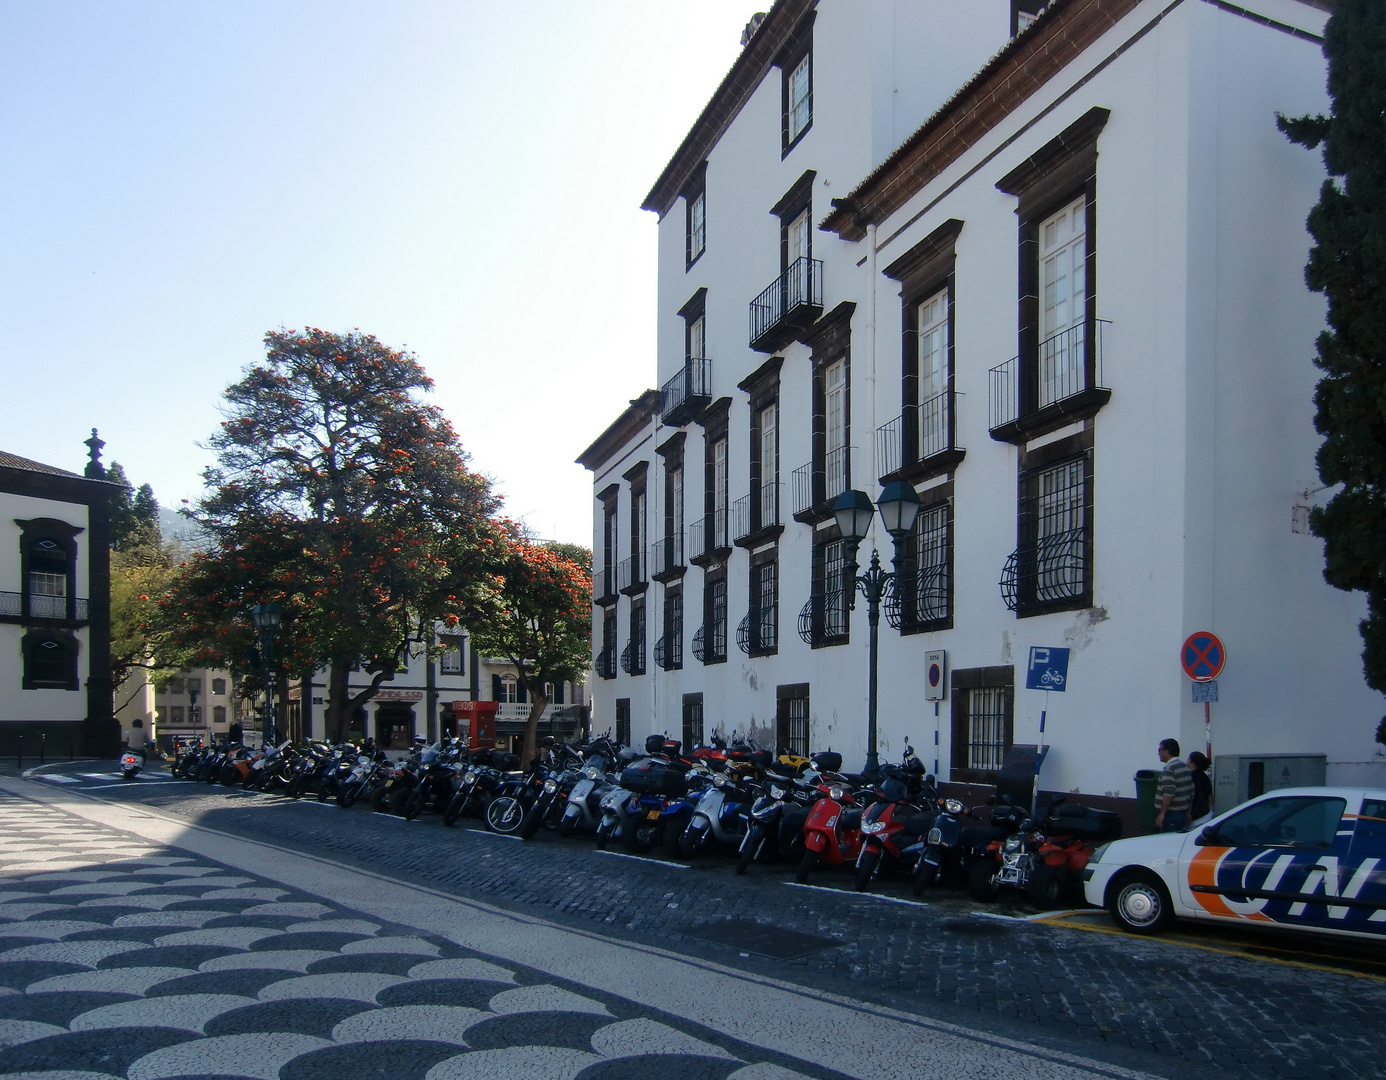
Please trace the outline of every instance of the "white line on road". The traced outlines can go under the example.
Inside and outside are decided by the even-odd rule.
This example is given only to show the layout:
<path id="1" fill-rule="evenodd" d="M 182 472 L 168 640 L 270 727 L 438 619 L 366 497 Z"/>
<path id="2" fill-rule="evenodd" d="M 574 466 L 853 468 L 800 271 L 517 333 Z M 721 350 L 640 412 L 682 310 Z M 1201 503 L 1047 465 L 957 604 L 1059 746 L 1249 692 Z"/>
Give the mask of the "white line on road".
<path id="1" fill-rule="evenodd" d="M 851 892 L 850 895 L 886 902 L 901 904 L 913 907 L 923 907 L 929 905 L 924 901 L 894 897 L 879 893 L 865 892 Z M 848 890 L 836 887 L 793 882 L 784 882 L 788 886 L 807 889 L 812 889 L 840 894 L 849 894 Z"/>
<path id="2" fill-rule="evenodd" d="M 598 849 L 595 854 L 634 860 L 673 869 L 684 870 L 690 869 L 690 865 L 661 860 L 637 855 Z"/>

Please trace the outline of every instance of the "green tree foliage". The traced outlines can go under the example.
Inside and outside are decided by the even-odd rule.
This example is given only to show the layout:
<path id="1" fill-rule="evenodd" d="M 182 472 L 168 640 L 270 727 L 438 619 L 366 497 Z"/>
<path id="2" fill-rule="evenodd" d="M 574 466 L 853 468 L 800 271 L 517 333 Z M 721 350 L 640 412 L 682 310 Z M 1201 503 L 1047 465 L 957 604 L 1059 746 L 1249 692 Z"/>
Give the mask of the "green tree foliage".
<path id="1" fill-rule="evenodd" d="M 1306 270 L 1306 283 L 1327 298 L 1329 328 L 1318 337 L 1316 365 L 1325 373 L 1315 392 L 1316 428 L 1325 437 L 1316 457 L 1322 483 L 1340 487 L 1326 505 L 1311 514 L 1311 530 L 1325 541 L 1325 580 L 1341 589 L 1366 593 L 1369 615 L 1360 624 L 1366 682 L 1386 693 L 1386 5 L 1377 0 L 1340 0 L 1327 24 L 1324 52 L 1328 62 L 1331 115 L 1278 120 L 1292 141 L 1313 149 L 1321 145 L 1329 177 L 1307 221 L 1314 240 Z"/>
<path id="2" fill-rule="evenodd" d="M 208 551 L 194 555 L 165 606 L 166 619 L 200 662 L 223 664 L 256 677 L 246 653 L 257 640 L 245 611 L 255 602 L 278 601 L 284 613 L 274 652 L 279 671 L 295 677 L 328 664 L 328 736 L 342 737 L 348 718 L 403 661 L 407 649 L 432 647 L 436 622 L 457 623 L 489 583 L 486 571 L 496 501 L 485 478 L 469 470 L 455 434 L 439 410 L 419 399 L 433 384 L 412 355 L 389 348 L 359 330 L 338 334 L 310 328 L 266 334 L 266 358 L 226 391 L 227 418 L 211 441 L 218 463 L 203 475 L 209 492 L 189 514 L 213 541 Z M 357 665 L 374 676 L 370 686 L 354 696 L 348 694 L 349 672 Z"/>
<path id="3" fill-rule="evenodd" d="M 110 510 L 111 547 L 114 552 L 129 544 L 146 545 L 152 536 L 156 541 L 159 536 L 159 507 L 150 485 L 145 483 L 136 491 L 118 462 L 112 461 L 106 477 L 110 482 L 120 485 L 119 490 L 112 496 Z"/>
<path id="4" fill-rule="evenodd" d="M 591 551 L 575 545 L 535 543 L 514 523 L 502 522 L 496 548 L 496 589 L 485 603 L 478 605 L 468 623 L 476 648 L 484 655 L 505 657 L 516 668 L 518 681 L 524 686 L 532 703 L 526 727 L 522 760 L 528 761 L 534 757 L 539 721 L 549 702 L 545 685 L 580 680 L 591 662 Z"/>

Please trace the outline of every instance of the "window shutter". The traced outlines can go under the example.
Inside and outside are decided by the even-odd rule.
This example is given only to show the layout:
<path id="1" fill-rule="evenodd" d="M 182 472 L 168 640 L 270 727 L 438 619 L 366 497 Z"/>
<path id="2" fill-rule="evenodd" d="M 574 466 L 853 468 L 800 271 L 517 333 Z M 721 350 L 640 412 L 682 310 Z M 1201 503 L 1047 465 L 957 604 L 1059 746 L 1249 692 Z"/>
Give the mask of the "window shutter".
<path id="1" fill-rule="evenodd" d="M 517 688 L 517 701 L 520 703 L 527 703 L 529 699 L 524 683 L 518 680 L 518 677 L 516 682 Z"/>
<path id="2" fill-rule="evenodd" d="M 554 705 L 560 705 L 564 704 L 564 683 L 561 681 L 555 684 L 554 695 Z"/>
<path id="3" fill-rule="evenodd" d="M 501 676 L 498 674 L 492 674 L 492 701 L 502 701 L 504 694 Z"/>

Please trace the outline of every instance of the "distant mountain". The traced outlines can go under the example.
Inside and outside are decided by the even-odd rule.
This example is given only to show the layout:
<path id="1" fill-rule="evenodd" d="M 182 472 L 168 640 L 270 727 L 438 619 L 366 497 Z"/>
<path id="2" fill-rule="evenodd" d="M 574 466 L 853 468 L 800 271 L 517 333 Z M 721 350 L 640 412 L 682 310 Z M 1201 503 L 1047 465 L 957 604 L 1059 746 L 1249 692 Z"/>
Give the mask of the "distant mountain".
<path id="1" fill-rule="evenodd" d="M 164 538 L 175 539 L 193 548 L 201 549 L 210 546 L 210 537 L 194 523 L 174 510 L 160 505 L 159 510 L 159 525 Z"/>

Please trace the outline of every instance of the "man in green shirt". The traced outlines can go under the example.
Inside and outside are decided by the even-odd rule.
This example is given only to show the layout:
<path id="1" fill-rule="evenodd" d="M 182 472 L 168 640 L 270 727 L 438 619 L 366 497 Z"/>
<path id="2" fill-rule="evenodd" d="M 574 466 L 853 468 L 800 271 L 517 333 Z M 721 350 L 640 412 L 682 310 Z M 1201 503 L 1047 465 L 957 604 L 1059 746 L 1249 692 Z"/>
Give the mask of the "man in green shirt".
<path id="1" fill-rule="evenodd" d="M 1165 766 L 1158 785 L 1155 800 L 1157 811 L 1154 824 L 1162 832 L 1182 831 L 1189 824 L 1189 813 L 1194 791 L 1192 772 L 1189 766 L 1180 756 L 1180 746 L 1176 739 L 1168 738 L 1159 743 L 1158 754 Z"/>

